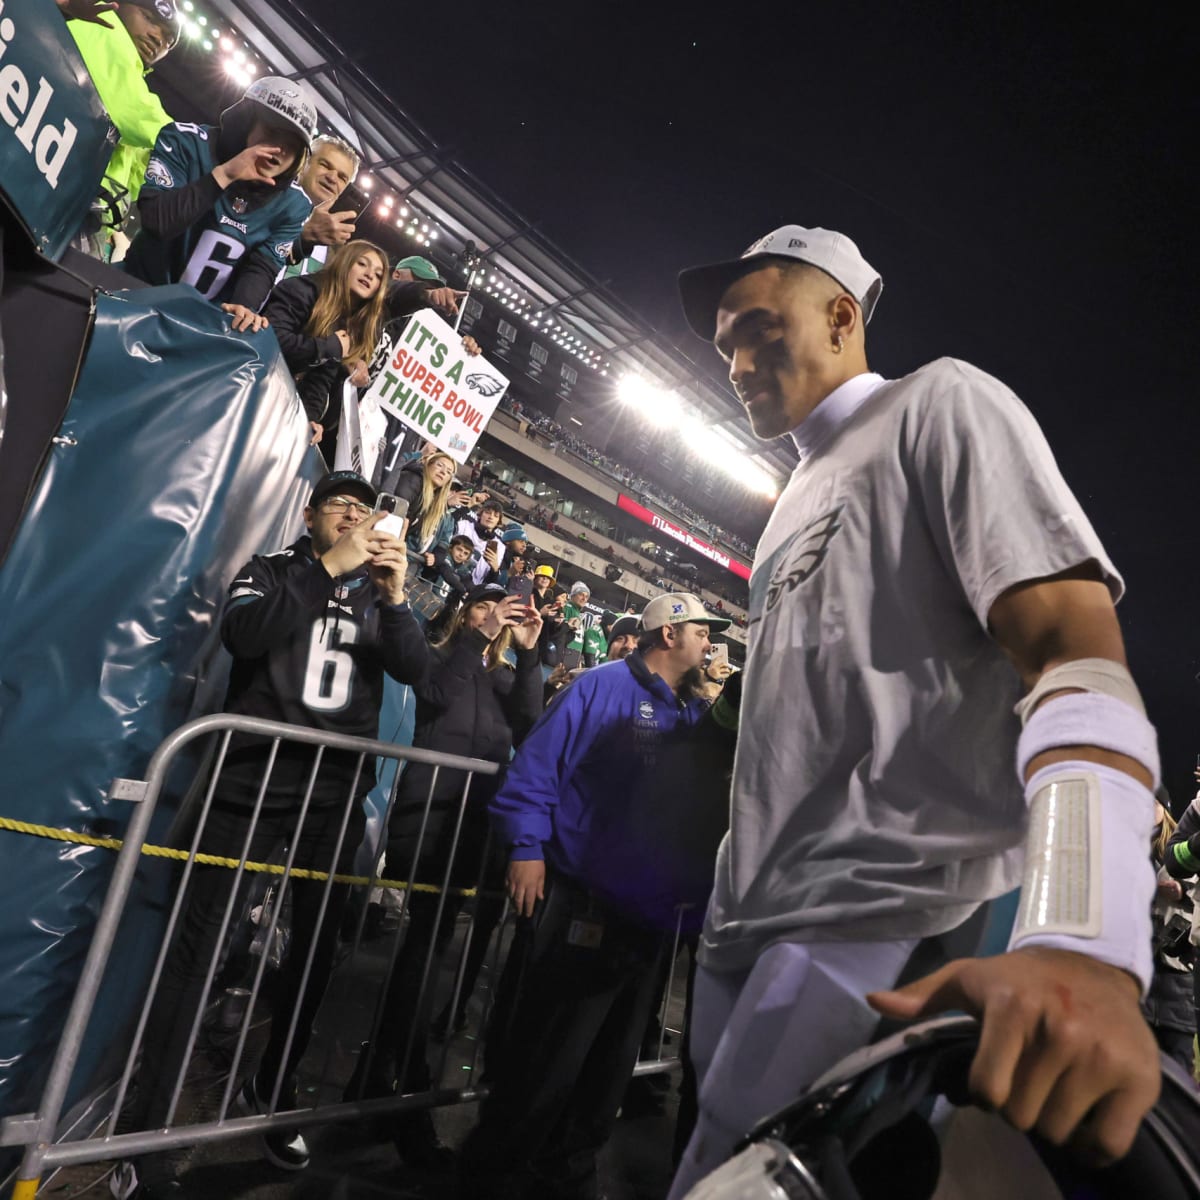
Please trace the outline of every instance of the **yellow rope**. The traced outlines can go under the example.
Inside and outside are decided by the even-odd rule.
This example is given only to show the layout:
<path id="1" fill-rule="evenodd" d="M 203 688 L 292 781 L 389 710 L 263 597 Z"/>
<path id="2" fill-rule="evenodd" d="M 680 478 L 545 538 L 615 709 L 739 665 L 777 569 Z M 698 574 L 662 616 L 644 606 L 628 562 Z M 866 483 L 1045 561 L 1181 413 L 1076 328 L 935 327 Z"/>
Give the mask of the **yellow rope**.
<path id="1" fill-rule="evenodd" d="M 69 830 L 0 817 L 0 829 L 48 839 L 120 851 L 123 844 L 122 839 L 97 837 Z M 337 874 L 332 877 L 339 884 L 370 885 L 393 890 L 408 890 L 436 894 L 442 890 L 438 885 L 384 879 L 374 880 L 370 876 Z M 185 861 L 189 856 L 189 851 L 143 843 L 141 853 L 147 856 Z M 237 858 L 197 853 L 194 860 L 201 864 L 236 869 L 241 861 Z M 285 867 L 281 864 L 246 861 L 243 870 L 278 875 L 284 874 Z M 293 878 L 321 881 L 329 879 L 329 873 L 311 869 L 293 868 L 289 875 Z M 469 898 L 477 895 L 477 888 L 450 888 L 447 893 Z"/>

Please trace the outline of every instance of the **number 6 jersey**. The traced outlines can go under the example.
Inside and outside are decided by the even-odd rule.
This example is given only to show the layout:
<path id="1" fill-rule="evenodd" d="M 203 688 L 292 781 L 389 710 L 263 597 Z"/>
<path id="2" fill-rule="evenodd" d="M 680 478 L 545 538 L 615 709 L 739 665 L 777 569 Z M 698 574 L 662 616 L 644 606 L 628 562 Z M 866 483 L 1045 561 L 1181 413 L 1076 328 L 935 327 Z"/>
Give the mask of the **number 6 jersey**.
<path id="1" fill-rule="evenodd" d="M 232 581 L 221 623 L 221 639 L 233 658 L 224 711 L 347 735 L 373 738 L 377 737 L 384 671 L 404 684 L 419 681 L 428 664 L 429 652 L 421 630 L 406 605 L 383 605 L 365 570 L 333 579 L 313 556 L 310 538 L 304 537 L 282 552 L 253 558 Z M 221 775 L 218 796 L 250 805 L 255 801 L 271 746 L 265 739 L 235 735 Z M 305 793 L 316 747 L 281 742 L 265 800 L 267 807 L 298 807 Z M 374 761 L 368 757 L 355 786 L 358 755 L 326 749 L 312 797 L 315 805 L 343 801 L 352 785 L 360 796 L 375 782 Z"/>
<path id="2" fill-rule="evenodd" d="M 186 221 L 178 233 L 159 235 L 144 227 L 136 236 L 122 265 L 127 272 L 151 284 L 187 283 L 215 303 L 236 302 L 258 310 L 288 258 L 289 252 L 311 210 L 311 202 L 298 183 L 272 188 L 237 181 L 223 191 L 211 173 L 218 160 L 219 127 L 175 122 L 163 128 L 152 151 L 138 206 L 161 204 L 165 193 L 178 195 L 179 220 L 170 220 L 171 227 Z M 237 283 L 249 273 L 255 277 L 248 294 Z"/>

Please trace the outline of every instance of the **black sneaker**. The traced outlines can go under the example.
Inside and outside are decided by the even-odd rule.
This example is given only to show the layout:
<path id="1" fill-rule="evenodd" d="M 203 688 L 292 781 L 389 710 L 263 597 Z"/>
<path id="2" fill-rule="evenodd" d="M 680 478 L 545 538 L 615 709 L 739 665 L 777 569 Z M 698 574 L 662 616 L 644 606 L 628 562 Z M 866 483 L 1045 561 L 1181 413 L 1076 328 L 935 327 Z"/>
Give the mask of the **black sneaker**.
<path id="1" fill-rule="evenodd" d="M 283 1126 L 269 1129 L 259 1135 L 264 1155 L 272 1164 L 283 1170 L 298 1171 L 307 1168 L 310 1162 L 310 1154 L 304 1136 L 298 1128 Z M 237 1108 L 244 1115 L 258 1115 L 266 1112 L 269 1104 L 257 1094 L 255 1077 L 250 1077 L 238 1093 Z M 294 1107 L 295 1098 L 286 1096 L 286 1091 L 280 1096 L 280 1107 Z"/>

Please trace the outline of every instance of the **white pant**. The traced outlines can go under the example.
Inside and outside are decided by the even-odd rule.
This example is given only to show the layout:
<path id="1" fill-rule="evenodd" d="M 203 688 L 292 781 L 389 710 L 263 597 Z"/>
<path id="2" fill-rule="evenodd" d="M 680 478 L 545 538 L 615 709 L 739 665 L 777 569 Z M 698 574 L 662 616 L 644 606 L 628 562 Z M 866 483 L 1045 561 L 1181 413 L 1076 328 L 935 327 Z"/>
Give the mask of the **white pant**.
<path id="1" fill-rule="evenodd" d="M 697 969 L 691 1027 L 691 1055 L 697 1074 L 699 1109 L 697 1124 L 674 1179 L 668 1200 L 680 1200 L 703 1178 L 728 1158 L 735 1145 L 756 1123 L 793 1101 L 826 1070 L 869 1041 L 879 1018 L 863 1000 L 866 993 L 892 987 L 917 944 L 917 938 L 890 942 L 782 943 L 768 947 L 749 970 L 729 974 Z"/>

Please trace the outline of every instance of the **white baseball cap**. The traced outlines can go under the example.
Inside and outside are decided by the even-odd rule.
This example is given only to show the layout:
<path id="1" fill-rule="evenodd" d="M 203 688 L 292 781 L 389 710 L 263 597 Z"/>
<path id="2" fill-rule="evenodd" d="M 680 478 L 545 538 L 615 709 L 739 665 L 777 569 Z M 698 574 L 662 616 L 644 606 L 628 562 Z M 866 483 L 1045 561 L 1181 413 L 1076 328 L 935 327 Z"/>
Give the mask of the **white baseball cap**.
<path id="1" fill-rule="evenodd" d="M 641 620 L 642 628 L 647 631 L 658 629 L 665 625 L 692 622 L 708 624 L 710 633 L 721 632 L 732 623 L 730 619 L 717 617 L 707 610 L 698 596 L 690 593 L 675 592 L 661 595 L 650 601 L 643 611 Z"/>
<path id="2" fill-rule="evenodd" d="M 864 323 L 869 322 L 883 287 L 881 276 L 863 257 L 855 243 L 843 234 L 823 229 L 790 225 L 779 228 L 756 240 L 736 259 L 684 269 L 679 275 L 678 283 L 685 315 L 692 330 L 707 341 L 714 337 L 716 313 L 722 295 L 737 278 L 757 268 L 754 264 L 759 260 L 774 257 L 791 258 L 816 267 L 828 274 L 857 300 L 863 311 Z"/>

